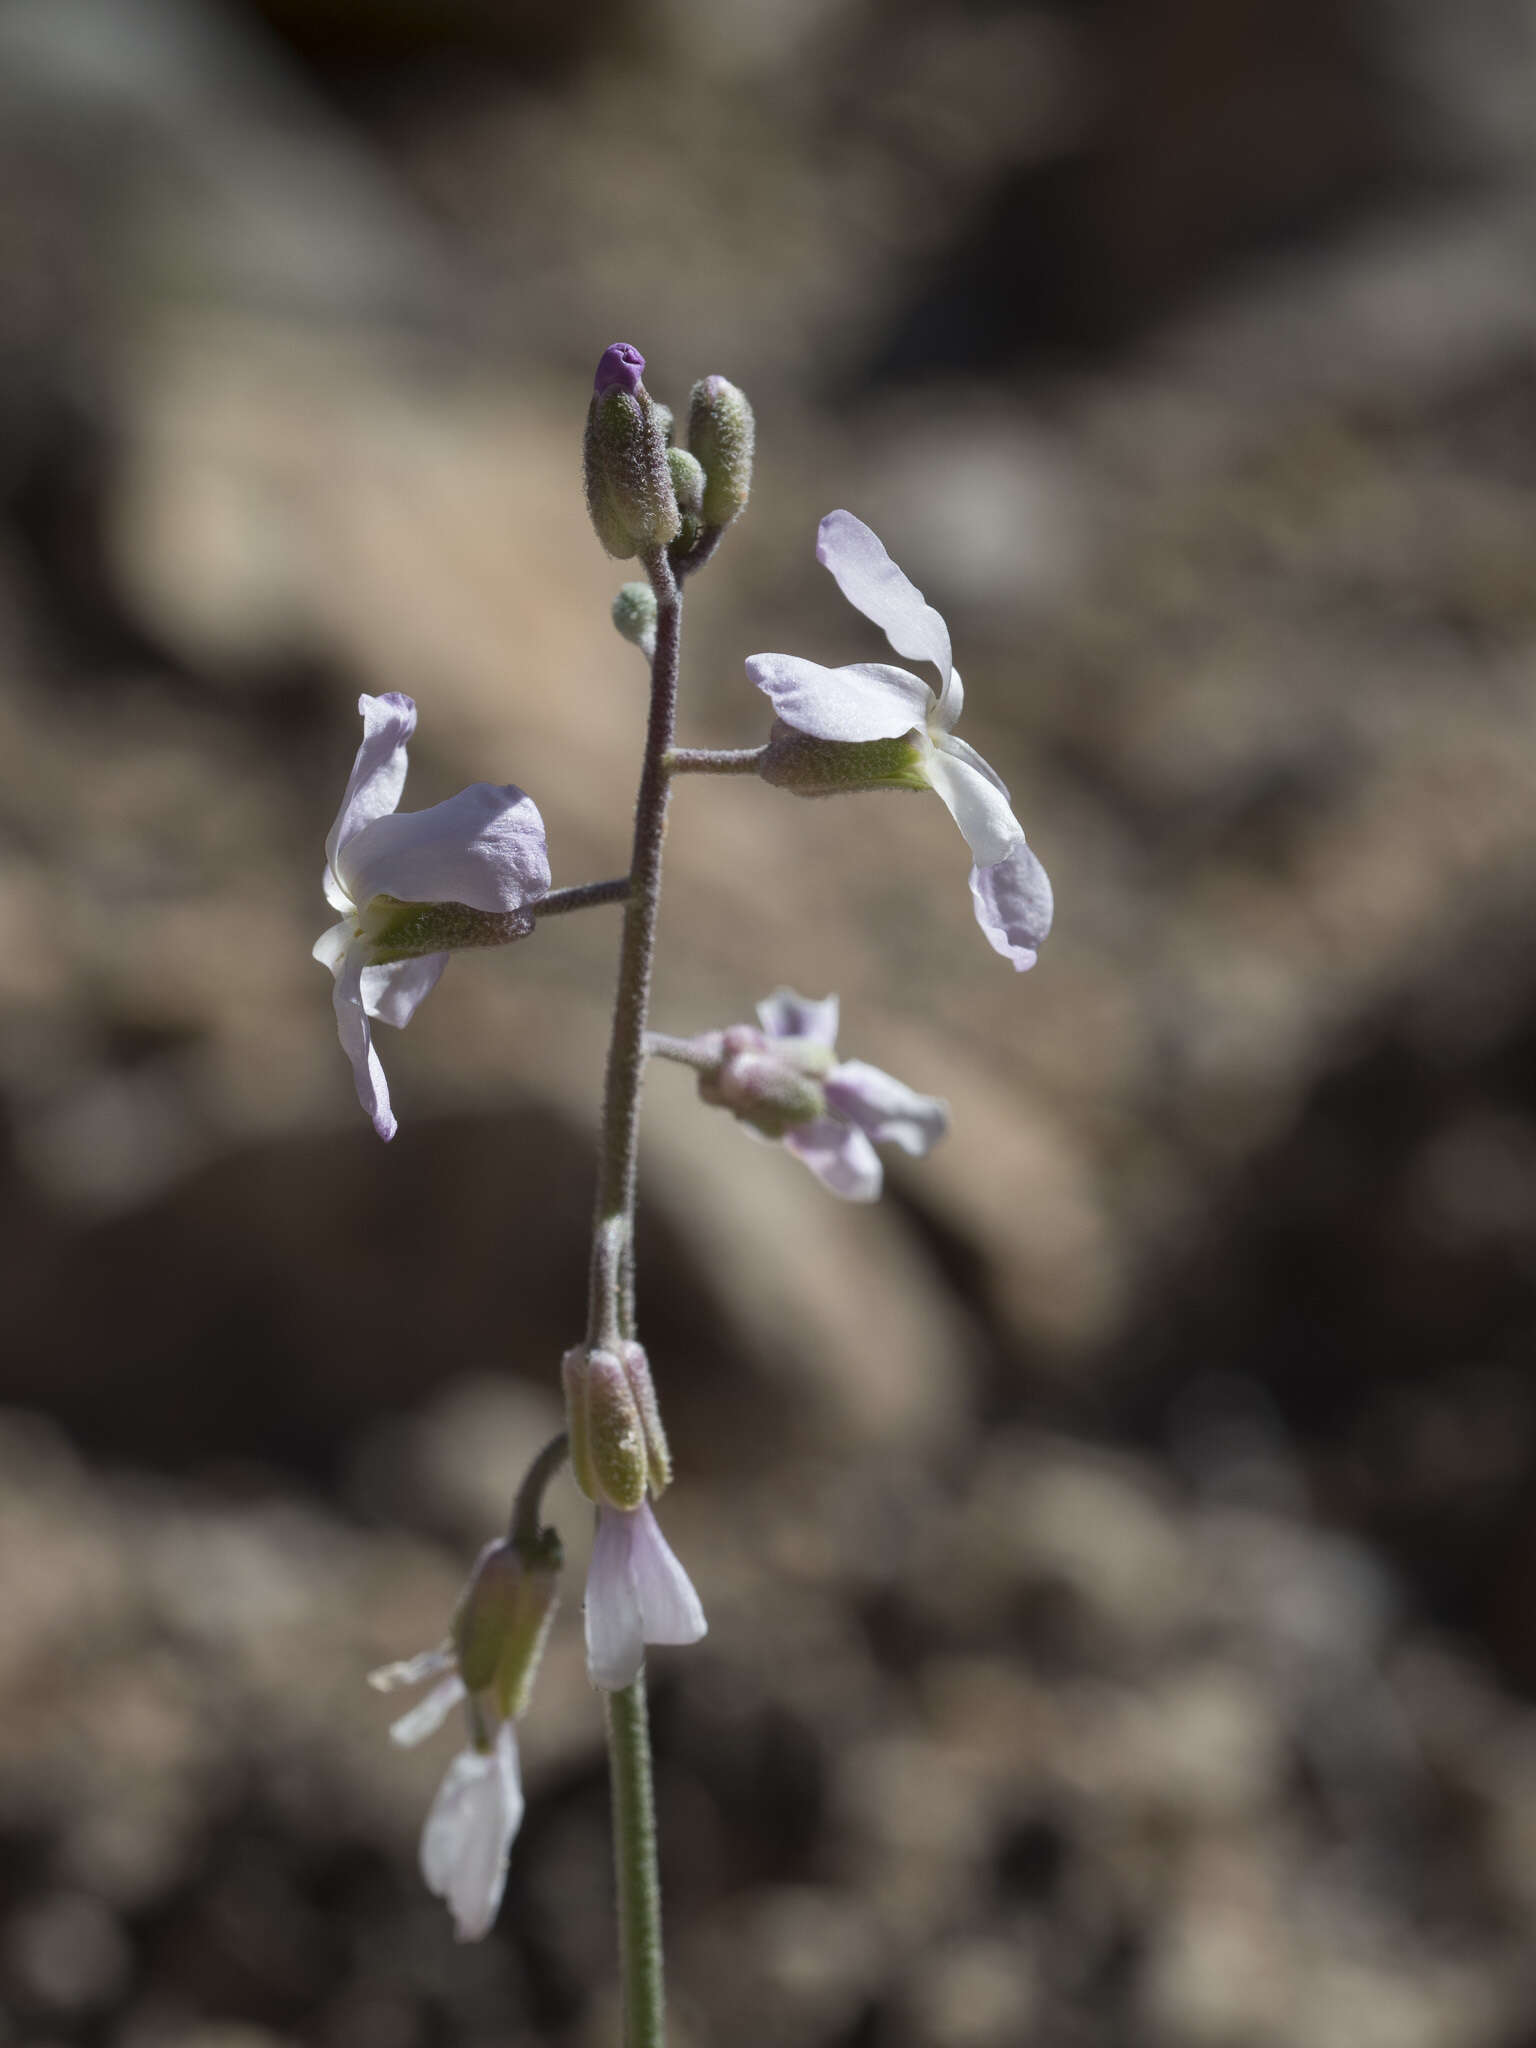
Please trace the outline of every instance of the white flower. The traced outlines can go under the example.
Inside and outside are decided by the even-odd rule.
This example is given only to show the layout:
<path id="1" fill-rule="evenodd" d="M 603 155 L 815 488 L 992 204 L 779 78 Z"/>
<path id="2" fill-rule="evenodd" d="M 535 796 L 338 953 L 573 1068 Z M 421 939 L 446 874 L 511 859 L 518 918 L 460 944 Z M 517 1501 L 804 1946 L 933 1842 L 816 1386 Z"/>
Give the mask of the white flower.
<path id="1" fill-rule="evenodd" d="M 769 697 L 782 723 L 816 740 L 857 743 L 913 736 L 918 770 L 949 809 L 974 856 L 970 882 L 976 918 L 992 947 L 1021 971 L 1032 966 L 1052 921 L 1052 894 L 1045 872 L 1027 845 L 1004 784 L 982 757 L 952 732 L 964 702 L 961 680 L 954 668 L 947 624 L 893 561 L 872 530 L 844 509 L 821 520 L 816 553 L 848 600 L 882 630 L 896 653 L 933 664 L 941 680 L 938 694 L 918 677 L 894 665 L 860 664 L 834 669 L 791 655 L 764 652 L 747 660 L 748 677 Z"/>
<path id="2" fill-rule="evenodd" d="M 452 1760 L 429 1811 L 420 1842 L 420 1868 L 428 1889 L 448 1905 L 459 1941 L 480 1940 L 492 1927 L 504 1892 L 511 1844 L 521 1823 L 525 1806 L 513 1723 L 502 1722 L 489 1750 L 466 1747 Z"/>
<path id="3" fill-rule="evenodd" d="M 558 1537 L 549 1529 L 535 1535 L 496 1540 L 483 1546 L 455 1610 L 450 1638 L 432 1651 L 372 1671 L 368 1682 L 382 1692 L 435 1681 L 417 1705 L 392 1724 L 390 1734 L 401 1746 L 413 1746 L 435 1734 L 455 1708 L 464 1705 L 470 1740 L 450 1765 L 429 1810 L 421 1838 L 420 1865 L 427 1885 L 451 1910 L 459 1940 L 477 1940 L 490 1929 L 502 1898 L 510 1849 L 524 1811 L 514 1719 L 526 1706 L 556 1603 L 560 1560 Z"/>
<path id="4" fill-rule="evenodd" d="M 631 1512 L 599 1505 L 595 1540 L 587 1580 L 585 1621 L 589 1671 L 594 1683 L 605 1690 L 621 1690 L 632 1683 L 641 1669 L 645 1645 L 688 1645 L 702 1638 L 708 1629 L 699 1598 L 689 1578 L 662 1535 L 648 1502 Z"/>
<path id="5" fill-rule="evenodd" d="M 448 1904 L 459 1941 L 481 1939 L 493 1924 L 504 1891 L 510 1848 L 525 1811 L 513 1721 L 498 1717 L 489 1701 L 477 1695 L 470 1716 L 472 1741 L 452 1759 L 429 1810 L 420 1841 L 419 1864 L 429 1890 Z M 370 1674 L 369 1682 L 381 1691 L 438 1678 L 430 1693 L 391 1726 L 391 1737 L 402 1746 L 414 1746 L 437 1731 L 455 1707 L 469 1698 L 451 1642 L 408 1661 L 388 1665 Z"/>
<path id="6" fill-rule="evenodd" d="M 452 949 L 506 942 L 532 929 L 531 905 L 548 892 L 551 877 L 542 819 L 533 800 L 515 786 L 473 785 L 449 800 L 418 813 L 397 813 L 407 770 L 406 747 L 417 722 L 414 702 L 398 692 L 358 700 L 365 728 L 339 812 L 327 838 L 323 890 L 341 919 L 317 940 L 312 954 L 334 973 L 333 998 L 340 1040 L 353 1066 L 359 1099 L 382 1139 L 390 1139 L 397 1127 L 371 1029 L 374 1020 L 402 1028 L 439 979 Z"/>

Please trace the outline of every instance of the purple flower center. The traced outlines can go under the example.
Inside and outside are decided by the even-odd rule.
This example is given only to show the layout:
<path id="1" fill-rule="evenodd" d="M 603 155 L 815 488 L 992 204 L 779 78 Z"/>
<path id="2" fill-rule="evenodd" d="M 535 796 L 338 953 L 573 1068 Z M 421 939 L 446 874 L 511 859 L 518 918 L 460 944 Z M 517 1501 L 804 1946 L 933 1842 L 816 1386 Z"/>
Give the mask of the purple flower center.
<path id="1" fill-rule="evenodd" d="M 619 342 L 611 345 L 604 351 L 597 368 L 594 383 L 595 393 L 599 396 L 612 389 L 619 388 L 633 394 L 639 387 L 645 366 L 645 358 L 633 344 Z"/>

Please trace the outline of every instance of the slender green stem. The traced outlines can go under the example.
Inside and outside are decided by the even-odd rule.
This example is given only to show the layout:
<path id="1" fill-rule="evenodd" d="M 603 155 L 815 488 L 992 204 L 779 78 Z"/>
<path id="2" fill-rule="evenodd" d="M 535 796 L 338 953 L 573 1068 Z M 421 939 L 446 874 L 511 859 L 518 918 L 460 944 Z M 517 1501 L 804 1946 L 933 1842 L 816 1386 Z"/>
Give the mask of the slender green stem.
<path id="1" fill-rule="evenodd" d="M 748 749 L 672 749 L 666 758 L 666 766 L 671 773 L 700 773 L 730 775 L 755 774 L 766 752 L 766 746 Z"/>
<path id="2" fill-rule="evenodd" d="M 509 1533 L 511 1542 L 528 1557 L 536 1552 L 544 1532 L 542 1526 L 542 1508 L 544 1491 L 568 1455 L 568 1437 L 563 1431 L 548 1442 L 531 1464 L 520 1486 L 513 1505 Z"/>
<path id="3" fill-rule="evenodd" d="M 689 1066 L 698 1070 L 708 1070 L 718 1066 L 720 1058 L 718 1046 L 712 1051 L 691 1041 L 648 1031 L 645 1037 L 645 1049 L 648 1057 L 658 1057 Z"/>
<path id="4" fill-rule="evenodd" d="M 619 1905 L 621 1964 L 625 2018 L 624 2048 L 662 2048 L 665 2036 L 664 1987 L 654 1797 L 643 1672 L 626 1690 L 606 1694 L 612 1806 Z"/>
<path id="5" fill-rule="evenodd" d="M 606 1070 L 589 1300 L 588 1343 L 595 1345 L 631 1335 L 623 1279 L 633 1232 L 640 1095 L 670 779 L 665 762 L 674 733 L 680 647 L 681 595 L 664 552 L 658 550 L 644 562 L 658 602 L 656 650 L 652 662 L 651 701 L 641 778 L 637 795 L 629 893 L 625 907 L 613 1025 Z"/>
<path id="6" fill-rule="evenodd" d="M 608 1343 L 634 1335 L 633 1242 L 640 1098 L 670 779 L 667 760 L 674 733 L 679 665 L 681 593 L 664 551 L 658 550 L 644 559 L 658 609 L 645 750 L 636 804 L 632 858 L 624 914 L 614 1015 L 605 1077 L 588 1305 L 588 1344 Z M 626 2048 L 664 2048 L 665 2014 L 660 1894 L 646 1703 L 643 1672 L 628 1688 L 606 1695 Z"/>
<path id="7" fill-rule="evenodd" d="M 628 875 L 607 880 L 553 890 L 530 906 L 535 917 L 540 918 L 607 904 L 625 902 L 629 893 L 630 883 Z"/>

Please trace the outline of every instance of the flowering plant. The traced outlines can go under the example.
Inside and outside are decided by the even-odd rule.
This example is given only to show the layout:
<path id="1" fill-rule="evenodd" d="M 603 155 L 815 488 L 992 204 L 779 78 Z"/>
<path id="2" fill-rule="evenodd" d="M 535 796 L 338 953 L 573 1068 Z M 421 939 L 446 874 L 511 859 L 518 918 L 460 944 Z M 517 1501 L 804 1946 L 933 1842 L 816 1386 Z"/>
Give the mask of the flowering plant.
<path id="1" fill-rule="evenodd" d="M 691 1066 L 704 1103 L 728 1110 L 751 1136 L 786 1147 L 836 1197 L 868 1203 L 882 1192 L 881 1143 L 921 1158 L 946 1132 L 948 1107 L 865 1062 L 838 1057 L 839 999 L 807 999 L 784 987 L 757 1004 L 756 1020 L 678 1038 L 648 1028 L 666 818 L 674 784 L 684 774 L 746 774 L 806 796 L 888 787 L 933 789 L 952 813 L 971 851 L 974 912 L 990 944 L 1018 970 L 1032 966 L 1051 923 L 1051 890 L 995 770 L 953 732 L 963 700 L 947 627 L 865 524 L 844 510 L 821 521 L 816 552 L 851 603 L 882 630 L 896 654 L 934 667 L 938 690 L 902 667 L 865 663 L 833 669 L 787 653 L 753 655 L 746 669 L 777 715 L 764 744 L 735 750 L 688 749 L 675 744 L 683 584 L 709 561 L 749 498 L 755 428 L 747 398 L 722 376 L 705 377 L 691 391 L 685 447 L 674 445 L 672 416 L 646 390 L 641 352 L 622 342 L 604 351 L 594 383 L 583 450 L 588 507 L 597 538 L 615 559 L 638 558 L 645 577 L 618 592 L 613 623 L 650 663 L 650 709 L 628 870 L 615 879 L 554 888 L 543 824 L 534 801 L 514 785 L 476 784 L 423 813 L 399 812 L 416 706 L 398 693 L 360 699 L 364 734 L 326 849 L 324 892 L 339 918 L 313 949 L 332 973 L 336 1020 L 363 1108 L 384 1139 L 397 1129 L 371 1025 L 404 1025 L 440 978 L 452 950 L 525 940 L 544 917 L 610 902 L 624 907 L 602 1110 L 586 1330 L 561 1361 L 567 1429 L 542 1450 L 517 1491 L 509 1534 L 481 1551 L 441 1647 L 373 1674 L 380 1688 L 436 1681 L 391 1732 L 403 1744 L 424 1740 L 462 1707 L 468 1736 L 431 1805 L 421 1839 L 421 1871 L 465 1940 L 483 1936 L 494 1922 L 523 1805 L 515 1723 L 528 1709 L 561 1569 L 559 1538 L 541 1523 L 544 1486 L 566 1460 L 596 1516 L 585 1606 L 588 1671 L 604 1700 L 614 1789 L 615 1853 L 628 2048 L 659 2048 L 664 2032 L 659 1907 L 644 1679 L 646 1647 L 696 1643 L 707 1627 L 697 1591 L 663 1536 L 652 1505 L 672 1479 L 672 1462 L 635 1313 L 634 1228 L 641 1080 L 653 1056 Z"/>

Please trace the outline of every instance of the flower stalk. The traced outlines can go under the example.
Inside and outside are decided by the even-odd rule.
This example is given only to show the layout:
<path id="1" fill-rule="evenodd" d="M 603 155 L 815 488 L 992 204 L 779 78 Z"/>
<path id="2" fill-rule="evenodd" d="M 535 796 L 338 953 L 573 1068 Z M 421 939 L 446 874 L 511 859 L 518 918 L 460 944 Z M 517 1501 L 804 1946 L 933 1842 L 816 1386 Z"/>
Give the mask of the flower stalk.
<path id="1" fill-rule="evenodd" d="M 602 1112 L 588 1308 L 588 1345 L 610 1345 L 634 1337 L 633 1244 L 640 1096 L 646 1056 L 646 1033 L 659 906 L 679 672 L 681 592 L 664 548 L 647 550 L 642 560 L 657 604 L 646 743 L 636 802 L 633 844 Z M 660 1890 L 647 1710 L 642 1672 L 628 1687 L 605 1693 L 625 2019 L 625 2048 L 663 2048 L 665 2024 Z"/>

